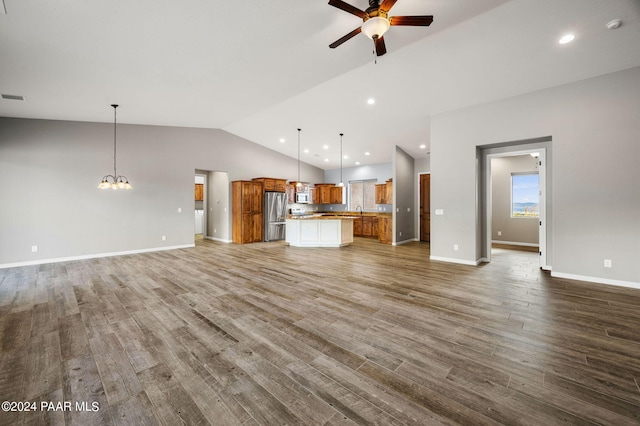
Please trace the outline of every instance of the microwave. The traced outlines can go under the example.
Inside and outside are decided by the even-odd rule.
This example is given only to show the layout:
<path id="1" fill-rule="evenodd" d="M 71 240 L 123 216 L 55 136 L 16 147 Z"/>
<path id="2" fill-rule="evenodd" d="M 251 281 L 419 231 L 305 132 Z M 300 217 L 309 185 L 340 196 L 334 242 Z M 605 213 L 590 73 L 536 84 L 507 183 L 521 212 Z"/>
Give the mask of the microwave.
<path id="1" fill-rule="evenodd" d="M 309 203 L 310 201 L 309 193 L 307 192 L 300 192 L 295 194 L 295 199 L 296 203 Z"/>

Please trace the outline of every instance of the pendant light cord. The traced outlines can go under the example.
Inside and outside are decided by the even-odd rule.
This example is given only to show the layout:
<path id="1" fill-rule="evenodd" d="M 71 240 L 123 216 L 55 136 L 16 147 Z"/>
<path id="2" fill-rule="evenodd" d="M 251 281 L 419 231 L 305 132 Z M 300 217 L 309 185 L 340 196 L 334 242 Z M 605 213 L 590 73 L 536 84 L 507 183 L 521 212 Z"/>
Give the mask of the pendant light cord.
<path id="1" fill-rule="evenodd" d="M 299 128 L 297 129 L 298 133 L 298 165 L 297 163 L 298 169 L 298 182 L 300 182 L 300 135 L 301 129 Z"/>
<path id="2" fill-rule="evenodd" d="M 117 119 L 117 115 L 116 110 L 118 106 L 117 104 L 113 104 L 111 105 L 114 109 L 114 176 L 114 180 L 117 176 L 116 163 L 116 155 L 117 151 L 116 147 L 117 143 L 117 124 L 116 126 Z"/>
<path id="3" fill-rule="evenodd" d="M 340 145 L 340 174 L 341 172 L 340 179 L 340 183 L 343 184 L 343 140 L 342 142 L 343 137 L 343 133 L 340 133 L 341 142 Z"/>

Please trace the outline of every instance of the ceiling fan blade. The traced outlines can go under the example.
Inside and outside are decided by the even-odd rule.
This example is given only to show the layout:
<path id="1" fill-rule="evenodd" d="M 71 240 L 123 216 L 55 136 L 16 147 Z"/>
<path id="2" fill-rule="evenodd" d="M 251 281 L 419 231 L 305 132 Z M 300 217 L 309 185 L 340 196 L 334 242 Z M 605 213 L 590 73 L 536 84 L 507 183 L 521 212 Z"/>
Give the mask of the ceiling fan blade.
<path id="1" fill-rule="evenodd" d="M 387 12 L 393 7 L 397 0 L 385 0 L 380 4 L 379 9 L 380 10 Z"/>
<path id="2" fill-rule="evenodd" d="M 382 56 L 383 55 L 387 52 L 383 36 L 378 38 L 376 38 L 374 42 L 375 44 L 376 55 L 378 56 Z"/>
<path id="3" fill-rule="evenodd" d="M 341 0 L 329 0 L 328 4 L 347 12 L 355 15 L 363 19 L 368 15 L 363 11 Z"/>
<path id="4" fill-rule="evenodd" d="M 429 26 L 433 21 L 433 16 L 430 15 L 426 16 L 395 16 L 389 18 L 390 24 L 397 26 L 399 25 L 404 26 Z"/>
<path id="5" fill-rule="evenodd" d="M 347 41 L 361 32 L 361 27 L 359 27 L 354 30 L 341 38 L 337 40 L 333 43 L 328 46 L 331 48 L 335 48 Z"/>

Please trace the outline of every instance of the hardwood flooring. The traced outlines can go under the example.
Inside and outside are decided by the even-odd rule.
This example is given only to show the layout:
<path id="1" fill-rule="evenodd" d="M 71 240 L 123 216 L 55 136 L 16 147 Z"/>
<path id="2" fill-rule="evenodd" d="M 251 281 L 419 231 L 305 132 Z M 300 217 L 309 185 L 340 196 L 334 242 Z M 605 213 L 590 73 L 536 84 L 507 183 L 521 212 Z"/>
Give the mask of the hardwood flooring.
<path id="1" fill-rule="evenodd" d="M 35 411 L 0 412 L 0 424 L 229 425 L 351 425 L 358 424 L 407 425 L 584 424 L 627 425 L 640 424 L 640 291 L 553 278 L 538 269 L 536 254 L 495 249 L 492 263 L 475 267 L 428 261 L 429 244 L 413 243 L 395 247 L 358 237 L 352 246 L 338 249 L 293 248 L 279 242 L 237 245 L 198 240 L 196 248 L 0 270 L 0 401 L 35 402 Z"/>

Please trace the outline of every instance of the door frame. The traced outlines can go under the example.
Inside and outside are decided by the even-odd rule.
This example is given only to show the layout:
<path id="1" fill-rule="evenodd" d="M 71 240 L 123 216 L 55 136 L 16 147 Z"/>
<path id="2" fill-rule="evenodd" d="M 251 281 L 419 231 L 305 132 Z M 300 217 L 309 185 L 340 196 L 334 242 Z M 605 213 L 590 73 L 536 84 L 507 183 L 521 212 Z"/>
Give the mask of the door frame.
<path id="1" fill-rule="evenodd" d="M 540 182 L 539 240 L 540 268 L 544 270 L 552 270 L 550 259 L 551 247 L 551 241 L 549 237 L 552 232 L 551 225 L 551 207 L 552 193 L 550 161 L 551 153 L 551 136 L 529 141 L 500 144 L 491 146 L 479 147 L 479 178 L 480 187 L 479 189 L 480 199 L 478 204 L 480 224 L 480 235 L 481 261 L 491 262 L 492 221 L 491 166 L 491 159 L 495 158 L 529 154 L 536 152 L 540 154 L 538 161 L 538 170 Z"/>

